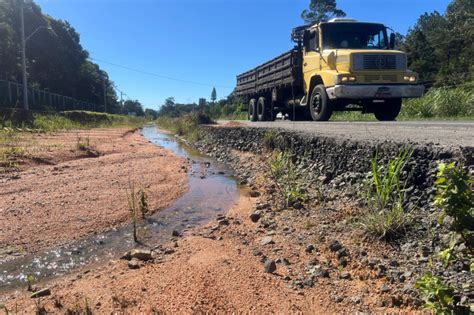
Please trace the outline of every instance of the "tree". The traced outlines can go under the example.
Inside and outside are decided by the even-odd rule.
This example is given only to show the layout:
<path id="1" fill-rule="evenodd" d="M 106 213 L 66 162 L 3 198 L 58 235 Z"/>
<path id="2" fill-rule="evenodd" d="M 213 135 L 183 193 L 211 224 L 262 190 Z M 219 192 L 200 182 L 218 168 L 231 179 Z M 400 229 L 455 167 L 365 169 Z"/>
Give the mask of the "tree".
<path id="1" fill-rule="evenodd" d="M 474 70 L 473 62 L 474 58 L 474 2 L 471 0 L 454 0 L 449 4 L 446 12 L 444 15 L 437 12 L 422 14 L 417 22 L 408 32 L 405 42 L 402 47 L 407 53 L 408 65 L 411 69 L 419 73 L 421 81 L 432 83 L 436 85 L 457 85 L 472 81 Z"/>
<path id="2" fill-rule="evenodd" d="M 309 24 L 313 24 L 318 23 L 329 20 L 334 17 L 345 17 L 346 13 L 342 10 L 337 7 L 336 0 L 310 0 L 309 9 L 305 9 L 302 13 L 301 16 L 304 21 Z"/>
<path id="3" fill-rule="evenodd" d="M 157 111 L 152 109 L 146 108 L 145 111 L 145 116 L 150 120 L 154 120 L 158 118 L 158 113 Z"/>
<path id="4" fill-rule="evenodd" d="M 123 110 L 123 114 L 139 116 L 145 116 L 145 112 L 144 112 L 142 104 L 137 100 L 128 100 L 124 102 Z"/>
<path id="5" fill-rule="evenodd" d="M 211 94 L 211 101 L 214 103 L 216 101 L 217 97 L 217 93 L 215 87 L 213 87 Z"/>
<path id="6" fill-rule="evenodd" d="M 24 1 L 25 29 L 26 35 L 30 34 L 40 27 L 50 28 L 52 30 L 42 29 L 29 39 L 26 54 L 26 60 L 29 78 L 29 85 L 35 88 L 70 97 L 83 101 L 96 104 L 95 110 L 103 111 L 104 80 L 107 88 L 106 92 L 108 112 L 118 113 L 120 109 L 112 82 L 105 71 L 101 70 L 98 65 L 88 60 L 89 54 L 82 46 L 80 42 L 80 36 L 73 27 L 66 21 L 58 20 L 42 13 L 41 9 L 33 0 L 0 0 L 0 78 L 16 82 L 21 82 L 21 68 L 19 56 L 20 46 L 20 9 Z M 46 105 L 32 102 L 32 110 L 44 110 Z M 55 110 L 64 110 L 62 105 Z M 13 104 L 0 104 L 9 107 Z"/>

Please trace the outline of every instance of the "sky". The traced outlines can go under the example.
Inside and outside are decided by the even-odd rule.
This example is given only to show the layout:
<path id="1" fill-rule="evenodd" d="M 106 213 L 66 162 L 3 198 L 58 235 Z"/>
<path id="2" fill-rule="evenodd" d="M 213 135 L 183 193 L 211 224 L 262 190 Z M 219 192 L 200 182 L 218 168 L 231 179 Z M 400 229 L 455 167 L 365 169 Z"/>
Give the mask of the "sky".
<path id="1" fill-rule="evenodd" d="M 234 88 L 236 75 L 246 71 L 288 50 L 294 45 L 290 39 L 291 28 L 304 24 L 300 16 L 302 10 L 308 6 L 310 0 L 36 0 L 44 12 L 56 18 L 69 21 L 80 35 L 83 47 L 90 53 L 90 57 L 106 71 L 119 90 L 125 93 L 124 99 L 137 99 L 147 108 L 158 109 L 167 97 L 174 97 L 177 102 L 185 103 L 198 102 L 199 97 L 210 98 L 212 87 L 216 87 L 218 99 L 225 98 Z M 404 35 L 414 25 L 421 14 L 437 10 L 443 14 L 450 0 L 338 0 L 338 6 L 346 12 L 347 16 L 362 21 L 381 22 Z"/>

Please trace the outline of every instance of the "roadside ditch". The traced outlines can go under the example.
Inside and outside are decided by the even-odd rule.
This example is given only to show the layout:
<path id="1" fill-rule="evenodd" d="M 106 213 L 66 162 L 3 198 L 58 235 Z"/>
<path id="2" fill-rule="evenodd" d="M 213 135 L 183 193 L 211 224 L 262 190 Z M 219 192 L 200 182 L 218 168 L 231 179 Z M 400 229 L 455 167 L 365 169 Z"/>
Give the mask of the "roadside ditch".
<path id="1" fill-rule="evenodd" d="M 339 275 L 337 280 L 325 283 L 334 287 L 335 302 L 359 305 L 369 293 L 367 288 L 359 292 L 341 290 L 340 279 L 356 279 L 376 286 L 375 293 L 381 297 L 377 301 L 379 307 L 419 307 L 423 304 L 419 292 L 415 287 L 417 280 L 428 271 L 438 276 L 454 289 L 454 305 L 462 312 L 468 312 L 474 301 L 474 285 L 471 271 L 472 257 L 463 243 L 459 241 L 453 249 L 458 260 L 447 268 L 437 258 L 448 242 L 447 222 L 439 222 L 441 211 L 432 204 L 437 191 L 434 184 L 439 163 L 456 162 L 463 165 L 472 172 L 474 168 L 474 147 L 445 147 L 432 144 L 408 143 L 398 143 L 391 141 L 361 141 L 345 140 L 280 129 L 200 126 L 200 140 L 191 144 L 202 152 L 232 167 L 242 184 L 249 184 L 255 196 L 261 196 L 251 220 L 257 222 L 257 229 L 263 230 L 269 235 L 283 235 L 291 246 L 304 249 L 306 253 L 317 255 L 306 261 L 307 257 L 301 257 L 301 268 L 291 268 L 292 276 L 287 278 L 288 285 L 296 290 L 313 287 L 318 280 L 333 274 Z M 369 236 L 361 227 L 360 218 L 364 216 L 367 204 L 365 182 L 372 169 L 372 159 L 375 155 L 381 166 L 396 157 L 403 150 L 410 150 L 411 154 L 401 174 L 403 184 L 404 208 L 409 210 L 410 222 L 401 234 L 388 240 Z M 270 161 L 274 152 L 289 152 L 305 180 L 313 184 L 313 189 L 308 188 L 307 193 L 310 197 L 301 204 L 285 207 L 277 200 L 282 198 L 272 179 Z M 267 252 L 278 262 L 285 262 L 285 257 L 276 258 L 275 253 Z M 262 264 L 269 259 L 263 250 Z M 255 248 L 256 254 L 266 247 L 263 242 L 261 248 Z"/>

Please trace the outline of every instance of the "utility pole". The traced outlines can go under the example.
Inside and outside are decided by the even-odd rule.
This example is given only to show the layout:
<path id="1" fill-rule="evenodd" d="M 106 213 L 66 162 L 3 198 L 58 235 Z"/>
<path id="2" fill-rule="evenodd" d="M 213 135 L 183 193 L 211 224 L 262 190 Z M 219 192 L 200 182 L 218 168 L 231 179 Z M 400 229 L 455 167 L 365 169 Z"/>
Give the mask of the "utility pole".
<path id="1" fill-rule="evenodd" d="M 25 35 L 24 14 L 24 0 L 21 0 L 20 10 L 21 18 L 21 44 L 22 66 L 23 88 L 23 106 L 24 110 L 29 110 L 28 97 L 27 77 L 26 60 L 26 42 Z"/>
<path id="2" fill-rule="evenodd" d="M 103 82 L 104 98 L 104 110 L 106 114 L 107 112 L 107 105 L 106 90 L 106 81 L 105 78 Z"/>

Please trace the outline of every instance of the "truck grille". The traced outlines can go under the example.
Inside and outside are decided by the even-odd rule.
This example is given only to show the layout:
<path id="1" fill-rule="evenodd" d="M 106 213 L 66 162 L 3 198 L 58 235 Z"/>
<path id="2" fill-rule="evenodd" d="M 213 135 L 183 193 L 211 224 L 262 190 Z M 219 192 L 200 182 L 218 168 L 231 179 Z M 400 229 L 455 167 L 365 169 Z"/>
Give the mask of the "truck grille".
<path id="1" fill-rule="evenodd" d="M 366 75 L 362 78 L 364 78 L 363 82 L 368 83 L 396 83 L 397 81 L 397 75 Z"/>
<path id="2" fill-rule="evenodd" d="M 353 61 L 353 66 L 354 70 L 406 70 L 406 60 L 404 55 L 400 54 L 354 54 Z"/>

